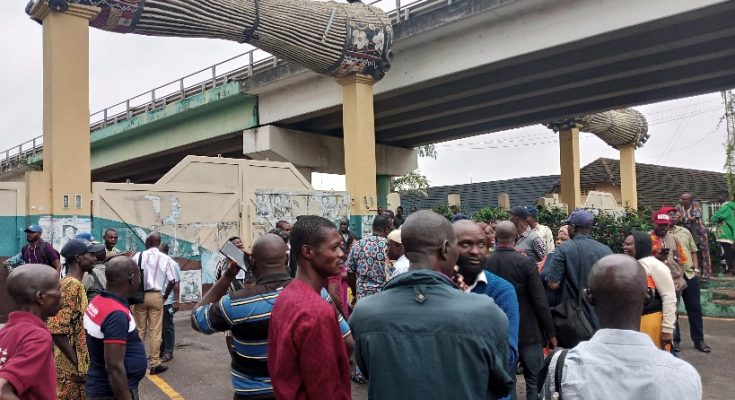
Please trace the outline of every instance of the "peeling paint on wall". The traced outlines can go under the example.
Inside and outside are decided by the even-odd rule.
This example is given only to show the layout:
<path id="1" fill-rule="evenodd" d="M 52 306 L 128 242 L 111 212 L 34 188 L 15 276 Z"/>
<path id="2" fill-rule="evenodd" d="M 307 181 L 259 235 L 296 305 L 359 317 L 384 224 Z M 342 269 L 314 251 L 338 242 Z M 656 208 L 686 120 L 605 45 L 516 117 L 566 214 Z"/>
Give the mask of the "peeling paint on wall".
<path id="1" fill-rule="evenodd" d="M 320 215 L 337 223 L 341 217 L 349 216 L 350 201 L 347 192 L 319 191 L 308 192 L 304 191 L 276 191 L 260 190 L 255 192 L 255 215 L 253 219 L 252 234 L 254 239 L 274 228 L 278 221 L 283 220 L 294 223 L 298 215 Z"/>

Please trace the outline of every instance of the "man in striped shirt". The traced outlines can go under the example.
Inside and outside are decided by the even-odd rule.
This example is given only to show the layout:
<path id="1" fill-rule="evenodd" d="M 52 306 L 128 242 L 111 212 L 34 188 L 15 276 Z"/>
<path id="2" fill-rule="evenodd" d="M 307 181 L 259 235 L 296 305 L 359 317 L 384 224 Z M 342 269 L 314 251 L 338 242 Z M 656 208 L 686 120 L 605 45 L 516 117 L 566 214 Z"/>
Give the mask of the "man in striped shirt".
<path id="1" fill-rule="evenodd" d="M 286 245 L 280 237 L 274 234 L 266 234 L 255 241 L 252 250 L 252 272 L 256 279 L 255 285 L 227 295 L 228 287 L 239 271 L 237 264 L 231 264 L 224 274 L 204 296 L 192 313 L 191 321 L 194 329 L 205 334 L 231 330 L 233 335 L 233 346 L 231 370 L 232 383 L 235 391 L 234 399 L 262 400 L 275 398 L 268 370 L 268 333 L 271 310 L 278 296 L 291 281 L 286 264 Z M 336 313 L 336 321 L 345 340 L 351 349 L 352 338 L 349 327 L 340 314 Z M 322 289 L 321 295 L 324 300 L 332 303 L 326 290 Z"/>

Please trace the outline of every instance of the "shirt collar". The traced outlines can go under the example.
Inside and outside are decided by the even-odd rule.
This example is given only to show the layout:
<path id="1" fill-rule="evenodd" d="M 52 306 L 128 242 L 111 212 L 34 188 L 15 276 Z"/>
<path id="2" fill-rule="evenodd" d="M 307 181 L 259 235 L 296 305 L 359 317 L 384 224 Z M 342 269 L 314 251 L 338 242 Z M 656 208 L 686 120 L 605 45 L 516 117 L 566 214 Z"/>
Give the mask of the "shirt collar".
<path id="1" fill-rule="evenodd" d="M 651 338 L 647 335 L 637 331 L 605 328 L 597 330 L 590 340 L 592 342 L 606 343 L 619 345 L 622 344 L 642 346 L 652 346 L 653 344 Z"/>
<path id="2" fill-rule="evenodd" d="M 111 298 L 121 303 L 126 306 L 128 306 L 128 302 L 127 299 L 125 299 L 113 293 L 106 291 L 100 292 L 100 296 L 104 297 Z"/>
<path id="3" fill-rule="evenodd" d="M 532 230 L 529 225 L 526 230 L 521 234 L 520 233 L 520 237 L 526 238 L 531 232 Z"/>
<path id="4" fill-rule="evenodd" d="M 261 277 L 256 280 L 256 284 L 264 284 L 291 280 L 291 276 L 284 272 L 282 273 L 274 273 L 266 275 Z"/>
<path id="5" fill-rule="evenodd" d="M 27 322 L 37 326 L 46 328 L 46 326 L 41 318 L 34 314 L 30 312 L 24 311 L 14 311 L 9 314 L 8 319 L 8 323 Z"/>
<path id="6" fill-rule="evenodd" d="M 475 282 L 464 291 L 468 293 L 472 291 L 478 284 L 480 282 L 484 283 L 486 286 L 488 283 L 487 277 L 484 271 L 484 270 L 480 272 L 475 280 Z"/>

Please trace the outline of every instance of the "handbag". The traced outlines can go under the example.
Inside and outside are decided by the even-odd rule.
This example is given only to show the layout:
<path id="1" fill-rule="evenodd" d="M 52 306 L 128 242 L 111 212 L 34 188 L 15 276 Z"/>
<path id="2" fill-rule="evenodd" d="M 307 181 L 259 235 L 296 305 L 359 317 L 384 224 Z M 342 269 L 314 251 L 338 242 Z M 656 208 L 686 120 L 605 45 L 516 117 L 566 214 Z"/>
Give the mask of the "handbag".
<path id="1" fill-rule="evenodd" d="M 138 266 L 140 270 L 140 275 L 141 277 L 140 284 L 137 290 L 129 297 L 128 301 L 130 305 L 140 304 L 144 303 L 145 294 L 144 285 L 144 278 L 142 266 L 142 252 L 140 252 L 138 259 Z"/>
<path id="2" fill-rule="evenodd" d="M 571 348 L 575 346 L 580 342 L 590 339 L 594 333 L 594 329 L 585 312 L 582 302 L 582 291 L 581 287 L 582 271 L 580 267 L 577 281 L 580 287 L 577 296 L 577 301 L 567 298 L 560 304 L 551 308 L 551 312 L 555 327 L 557 340 L 560 347 L 567 348 Z M 573 242 L 576 248 L 580 262 L 581 260 L 581 255 L 578 244 Z"/>

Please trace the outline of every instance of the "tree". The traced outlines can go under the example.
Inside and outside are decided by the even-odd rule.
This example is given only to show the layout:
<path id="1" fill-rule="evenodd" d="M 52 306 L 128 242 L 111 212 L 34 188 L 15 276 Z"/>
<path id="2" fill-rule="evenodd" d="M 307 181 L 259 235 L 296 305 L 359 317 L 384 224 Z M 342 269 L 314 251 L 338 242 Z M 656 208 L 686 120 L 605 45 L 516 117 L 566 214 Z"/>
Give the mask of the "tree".
<path id="1" fill-rule="evenodd" d="M 727 126 L 727 138 L 724 144 L 726 157 L 724 167 L 726 178 L 726 184 L 730 199 L 735 193 L 735 110 L 735 97 L 731 90 L 721 92 L 725 106 L 725 115 L 719 122 L 725 121 Z"/>
<path id="2" fill-rule="evenodd" d="M 392 178 L 392 191 L 400 193 L 402 195 L 416 195 L 426 197 L 428 193 L 428 190 L 431 184 L 429 180 L 417 170 L 415 170 L 407 174 L 399 177 Z"/>

